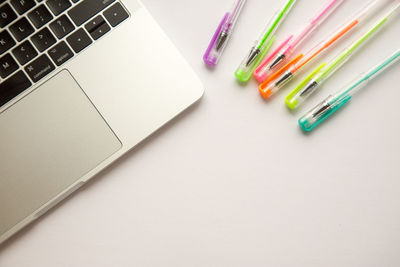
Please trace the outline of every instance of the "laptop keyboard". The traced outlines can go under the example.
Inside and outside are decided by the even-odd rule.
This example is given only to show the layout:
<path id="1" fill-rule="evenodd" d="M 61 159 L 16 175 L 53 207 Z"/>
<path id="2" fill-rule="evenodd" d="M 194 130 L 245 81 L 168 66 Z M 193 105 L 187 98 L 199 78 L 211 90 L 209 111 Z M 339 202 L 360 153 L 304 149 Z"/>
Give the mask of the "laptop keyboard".
<path id="1" fill-rule="evenodd" d="M 60 66 L 75 56 L 129 17 L 128 13 L 119 1 L 114 0 L 0 0 L 0 107 L 5 104 L 36 83 L 40 81 Z"/>

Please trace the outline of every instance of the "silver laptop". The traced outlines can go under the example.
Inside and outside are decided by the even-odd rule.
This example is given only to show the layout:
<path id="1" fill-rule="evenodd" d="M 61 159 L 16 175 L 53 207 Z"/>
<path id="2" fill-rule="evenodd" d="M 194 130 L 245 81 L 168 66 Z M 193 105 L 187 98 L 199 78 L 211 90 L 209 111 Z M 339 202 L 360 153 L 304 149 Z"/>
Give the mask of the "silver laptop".
<path id="1" fill-rule="evenodd" d="M 0 201 L 0 243 L 40 216 L 61 200 L 81 186 L 114 161 L 199 99 L 203 93 L 201 82 L 139 1 L 135 0 L 0 0 Z"/>

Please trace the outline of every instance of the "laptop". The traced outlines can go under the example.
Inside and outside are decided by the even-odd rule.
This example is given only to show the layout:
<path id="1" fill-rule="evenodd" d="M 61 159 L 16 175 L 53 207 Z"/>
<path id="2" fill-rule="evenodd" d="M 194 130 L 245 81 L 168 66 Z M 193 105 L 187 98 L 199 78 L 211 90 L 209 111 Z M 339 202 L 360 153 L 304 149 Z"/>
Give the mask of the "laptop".
<path id="1" fill-rule="evenodd" d="M 201 98 L 204 90 L 201 82 L 139 0 L 0 0 L 0 244 L 43 214 L 143 140 Z"/>

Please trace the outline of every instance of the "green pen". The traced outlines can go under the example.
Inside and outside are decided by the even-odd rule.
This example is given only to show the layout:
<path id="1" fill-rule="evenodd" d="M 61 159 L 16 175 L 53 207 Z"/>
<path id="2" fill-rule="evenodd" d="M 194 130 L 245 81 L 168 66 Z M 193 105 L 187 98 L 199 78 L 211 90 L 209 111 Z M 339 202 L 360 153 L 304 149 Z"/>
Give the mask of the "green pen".
<path id="1" fill-rule="evenodd" d="M 276 37 L 274 34 L 286 16 L 289 12 L 296 1 L 297 0 L 288 0 L 285 4 L 281 10 L 279 10 L 267 26 L 260 39 L 256 41 L 248 55 L 243 61 L 236 71 L 235 75 L 238 80 L 242 82 L 247 82 L 252 75 L 255 69 L 260 63 L 263 58 L 273 43 Z"/>
<path id="2" fill-rule="evenodd" d="M 400 50 L 397 50 L 396 52 L 379 64 L 374 67 L 369 71 L 360 75 L 356 80 L 342 90 L 335 94 L 329 96 L 323 101 L 302 117 L 298 122 L 300 126 L 303 130 L 308 132 L 312 130 L 331 116 L 348 103 L 352 99 L 354 94 L 363 88 L 367 85 L 369 81 L 383 73 L 383 71 L 387 69 L 394 64 L 400 60 Z"/>
<path id="3" fill-rule="evenodd" d="M 400 7 L 399 1 L 395 6 L 390 9 L 389 13 L 379 20 L 365 33 L 357 40 L 330 62 L 328 63 L 324 62 L 319 66 L 307 77 L 286 97 L 285 101 L 287 106 L 291 109 L 295 109 L 305 101 L 310 96 L 329 78 L 345 64 L 359 48 L 369 40 L 370 40 L 373 35 L 380 30 L 388 23 L 389 19 Z"/>

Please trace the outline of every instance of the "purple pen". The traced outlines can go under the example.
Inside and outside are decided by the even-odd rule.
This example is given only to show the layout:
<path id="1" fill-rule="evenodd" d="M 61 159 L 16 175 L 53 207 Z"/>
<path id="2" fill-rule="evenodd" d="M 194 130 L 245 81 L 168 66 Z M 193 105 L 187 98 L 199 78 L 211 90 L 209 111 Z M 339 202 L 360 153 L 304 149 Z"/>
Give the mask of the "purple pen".
<path id="1" fill-rule="evenodd" d="M 225 14 L 216 31 L 207 49 L 203 59 L 206 64 L 210 66 L 216 66 L 232 34 L 235 25 L 243 7 L 247 0 L 236 0 L 233 7 L 232 11 Z"/>

